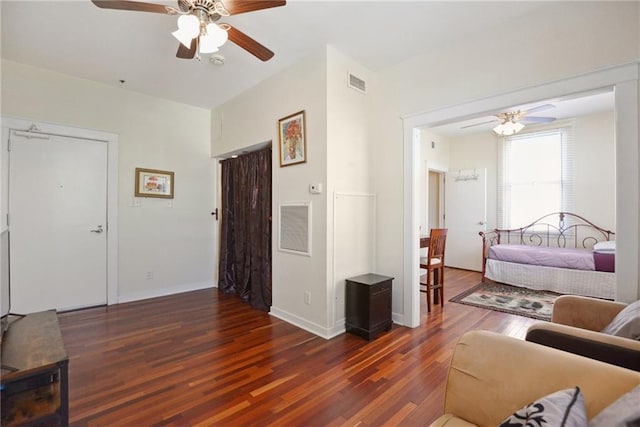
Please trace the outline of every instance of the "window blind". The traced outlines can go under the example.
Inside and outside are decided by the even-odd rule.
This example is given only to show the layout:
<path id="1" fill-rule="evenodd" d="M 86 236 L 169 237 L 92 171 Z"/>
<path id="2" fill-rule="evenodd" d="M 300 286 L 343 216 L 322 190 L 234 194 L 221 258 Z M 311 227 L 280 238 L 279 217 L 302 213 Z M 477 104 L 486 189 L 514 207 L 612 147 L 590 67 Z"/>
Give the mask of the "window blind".
<path id="1" fill-rule="evenodd" d="M 573 211 L 574 203 L 574 169 L 573 126 L 568 124 L 559 127 L 549 128 L 538 131 L 522 133 L 502 138 L 499 145 L 498 154 L 497 222 L 499 228 L 513 228 L 526 226 L 540 217 L 555 211 Z"/>

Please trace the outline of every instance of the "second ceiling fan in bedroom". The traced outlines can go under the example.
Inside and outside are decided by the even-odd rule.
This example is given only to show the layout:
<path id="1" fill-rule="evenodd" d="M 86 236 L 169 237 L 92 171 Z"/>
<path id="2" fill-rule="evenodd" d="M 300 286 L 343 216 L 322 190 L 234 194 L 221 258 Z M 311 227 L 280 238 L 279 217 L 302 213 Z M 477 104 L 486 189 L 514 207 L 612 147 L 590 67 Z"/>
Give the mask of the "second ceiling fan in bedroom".
<path id="1" fill-rule="evenodd" d="M 461 128 L 467 128 L 489 123 L 493 123 L 499 120 L 499 124 L 493 128 L 496 133 L 503 136 L 507 136 L 515 134 L 519 132 L 524 128 L 525 124 L 532 123 L 549 123 L 557 120 L 553 117 L 548 117 L 530 116 L 529 114 L 553 108 L 556 107 L 552 104 L 545 104 L 526 110 L 521 110 L 519 109 L 495 114 L 496 119 L 464 126 Z"/>
<path id="2" fill-rule="evenodd" d="M 180 43 L 176 56 L 185 59 L 199 58 L 200 53 L 213 53 L 228 40 L 236 44 L 240 47 L 263 61 L 267 61 L 274 56 L 273 52 L 241 31 L 228 24 L 217 22 L 223 17 L 286 5 L 286 0 L 223 0 L 177 0 L 178 8 L 162 5 L 135 1 L 117 0 L 91 0 L 99 8 L 158 13 L 178 16 L 178 30 L 172 33 Z"/>

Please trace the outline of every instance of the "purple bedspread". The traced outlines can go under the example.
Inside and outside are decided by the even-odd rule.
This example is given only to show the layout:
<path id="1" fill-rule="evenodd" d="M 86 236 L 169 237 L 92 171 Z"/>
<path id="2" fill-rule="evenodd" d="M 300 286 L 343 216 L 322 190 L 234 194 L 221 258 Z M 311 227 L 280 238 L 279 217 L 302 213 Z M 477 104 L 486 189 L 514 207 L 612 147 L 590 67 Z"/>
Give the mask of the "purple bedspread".
<path id="1" fill-rule="evenodd" d="M 615 272 L 615 253 L 604 253 L 594 252 L 593 254 L 595 266 L 595 271 L 610 272 Z"/>
<path id="2" fill-rule="evenodd" d="M 507 262 L 534 265 L 563 268 L 582 270 L 595 270 L 594 258 L 592 250 L 582 249 L 558 248 L 552 248 L 533 246 L 500 244 L 492 246 L 489 250 L 489 258 Z"/>

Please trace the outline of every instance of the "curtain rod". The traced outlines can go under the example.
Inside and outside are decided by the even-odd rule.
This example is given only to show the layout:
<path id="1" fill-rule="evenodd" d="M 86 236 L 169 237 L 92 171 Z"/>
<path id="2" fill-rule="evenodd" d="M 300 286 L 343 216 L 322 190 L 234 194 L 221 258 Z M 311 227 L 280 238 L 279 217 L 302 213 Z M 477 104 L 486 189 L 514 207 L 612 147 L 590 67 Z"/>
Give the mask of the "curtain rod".
<path id="1" fill-rule="evenodd" d="M 235 157 L 231 157 L 219 160 L 219 163 L 222 163 L 226 161 L 232 160 L 249 155 L 265 151 L 269 151 L 273 150 L 271 144 L 270 146 L 255 150 L 254 151 L 244 152 L 240 154 Z"/>

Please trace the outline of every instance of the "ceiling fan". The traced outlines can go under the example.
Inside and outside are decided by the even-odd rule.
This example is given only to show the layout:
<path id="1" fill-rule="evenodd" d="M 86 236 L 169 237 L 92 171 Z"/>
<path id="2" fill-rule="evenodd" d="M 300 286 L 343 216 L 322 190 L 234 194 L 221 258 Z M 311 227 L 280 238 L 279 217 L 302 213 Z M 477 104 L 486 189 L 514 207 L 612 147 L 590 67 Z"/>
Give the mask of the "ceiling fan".
<path id="1" fill-rule="evenodd" d="M 539 106 L 531 108 L 527 110 L 515 110 L 503 112 L 495 114 L 495 119 L 478 123 L 462 126 L 461 129 L 472 127 L 495 122 L 497 121 L 501 122 L 497 126 L 492 129 L 499 135 L 507 136 L 512 135 L 520 131 L 524 128 L 524 124 L 533 123 L 550 123 L 557 119 L 553 117 L 530 116 L 529 114 L 550 109 L 556 107 L 552 104 L 544 104 Z"/>
<path id="2" fill-rule="evenodd" d="M 98 8 L 158 13 L 172 15 L 178 15 L 178 30 L 172 33 L 180 42 L 176 57 L 185 59 L 200 58 L 200 53 L 213 53 L 229 39 L 240 47 L 263 61 L 267 61 L 274 56 L 273 52 L 241 31 L 225 23 L 216 23 L 223 17 L 286 5 L 286 0 L 177 0 L 178 8 L 162 5 L 135 1 L 119 0 L 91 0 Z"/>

